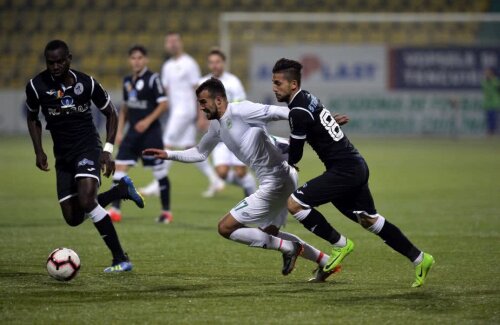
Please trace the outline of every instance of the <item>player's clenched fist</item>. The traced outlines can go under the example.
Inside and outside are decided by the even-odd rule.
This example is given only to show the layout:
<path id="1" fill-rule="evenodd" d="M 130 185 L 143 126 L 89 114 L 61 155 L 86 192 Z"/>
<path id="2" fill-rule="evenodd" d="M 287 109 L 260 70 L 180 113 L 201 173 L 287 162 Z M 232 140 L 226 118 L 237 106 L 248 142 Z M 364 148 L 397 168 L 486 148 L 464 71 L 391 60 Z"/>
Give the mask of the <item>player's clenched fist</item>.
<path id="1" fill-rule="evenodd" d="M 165 150 L 160 149 L 148 148 L 150 149 L 145 149 L 142 153 L 143 156 L 148 157 L 153 157 L 157 159 L 161 159 L 165 160 L 168 159 L 168 156 Z"/>
<path id="2" fill-rule="evenodd" d="M 114 174 L 115 168 L 115 163 L 113 159 L 112 158 L 110 153 L 106 151 L 103 151 L 100 157 L 100 159 L 101 169 L 104 174 L 105 177 L 109 177 L 110 175 Z"/>
<path id="3" fill-rule="evenodd" d="M 48 166 L 47 155 L 43 152 L 36 155 L 36 166 L 43 171 L 48 171 L 50 170 Z"/>

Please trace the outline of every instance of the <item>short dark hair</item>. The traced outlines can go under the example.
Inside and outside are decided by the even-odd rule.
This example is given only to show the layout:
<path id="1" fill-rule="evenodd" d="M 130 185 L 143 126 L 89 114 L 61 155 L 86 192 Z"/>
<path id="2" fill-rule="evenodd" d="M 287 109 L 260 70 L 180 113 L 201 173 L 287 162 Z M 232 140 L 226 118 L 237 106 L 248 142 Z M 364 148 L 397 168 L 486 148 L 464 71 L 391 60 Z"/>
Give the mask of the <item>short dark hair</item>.
<path id="1" fill-rule="evenodd" d="M 137 44 L 135 45 L 134 45 L 128 50 L 128 54 L 129 56 L 133 54 L 133 53 L 137 51 L 141 53 L 142 55 L 146 56 L 148 55 L 148 51 L 147 50 L 143 45 Z"/>
<path id="2" fill-rule="evenodd" d="M 279 72 L 284 73 L 285 77 L 288 81 L 296 80 L 300 87 L 301 81 L 301 74 L 302 64 L 297 61 L 284 58 L 280 58 L 275 64 L 273 68 L 272 73 L 277 73 Z"/>
<path id="3" fill-rule="evenodd" d="M 52 40 L 46 44 L 44 51 L 44 55 L 46 56 L 49 51 L 51 51 L 59 49 L 63 49 L 63 52 L 64 50 L 66 56 L 70 54 L 69 48 L 67 44 L 64 41 L 60 40 Z"/>
<path id="4" fill-rule="evenodd" d="M 211 98 L 216 98 L 214 97 L 220 96 L 226 99 L 227 99 L 226 92 L 223 84 L 219 79 L 215 78 L 212 77 L 201 84 L 196 90 L 196 95 L 199 96 L 199 94 L 205 90 L 209 92 Z"/>
<path id="5" fill-rule="evenodd" d="M 180 37 L 178 38 L 182 38 L 181 34 L 179 34 L 181 33 L 175 30 L 170 30 L 172 31 L 168 31 L 166 35 L 167 37 L 169 36 L 176 35 Z"/>
<path id="6" fill-rule="evenodd" d="M 214 48 L 209 51 L 208 56 L 214 55 L 218 55 L 224 61 L 226 61 L 226 56 L 223 51 L 218 48 Z"/>

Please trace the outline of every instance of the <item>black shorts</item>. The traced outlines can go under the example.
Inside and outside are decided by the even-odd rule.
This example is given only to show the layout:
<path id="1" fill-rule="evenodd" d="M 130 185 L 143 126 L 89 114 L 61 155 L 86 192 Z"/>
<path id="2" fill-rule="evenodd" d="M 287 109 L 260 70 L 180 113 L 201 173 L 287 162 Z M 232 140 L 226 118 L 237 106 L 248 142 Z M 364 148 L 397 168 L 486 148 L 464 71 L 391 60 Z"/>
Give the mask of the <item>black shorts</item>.
<path id="1" fill-rule="evenodd" d="M 60 203 L 72 197 L 77 195 L 77 184 L 76 179 L 86 177 L 95 178 L 100 183 L 100 161 L 99 161 L 102 150 L 100 148 L 96 148 L 78 155 L 77 155 L 70 159 L 60 159 L 56 160 L 57 195 Z"/>
<path id="2" fill-rule="evenodd" d="M 357 218 L 352 211 L 364 211 L 371 215 L 377 214 L 375 206 L 368 184 L 369 174 L 369 170 L 365 161 L 360 158 L 358 162 L 342 167 L 334 167 L 326 171 L 321 175 L 307 182 L 297 189 L 292 195 L 294 200 L 305 207 L 315 207 L 330 202 L 341 212 L 356 222 Z"/>
<path id="3" fill-rule="evenodd" d="M 160 126 L 149 129 L 143 133 L 139 133 L 131 127 L 125 136 L 120 146 L 116 159 L 116 163 L 122 165 L 134 166 L 140 157 L 142 160 L 143 166 L 150 167 L 158 166 L 163 164 L 163 160 L 149 157 L 142 157 L 142 151 L 148 148 L 163 149 L 162 132 Z"/>

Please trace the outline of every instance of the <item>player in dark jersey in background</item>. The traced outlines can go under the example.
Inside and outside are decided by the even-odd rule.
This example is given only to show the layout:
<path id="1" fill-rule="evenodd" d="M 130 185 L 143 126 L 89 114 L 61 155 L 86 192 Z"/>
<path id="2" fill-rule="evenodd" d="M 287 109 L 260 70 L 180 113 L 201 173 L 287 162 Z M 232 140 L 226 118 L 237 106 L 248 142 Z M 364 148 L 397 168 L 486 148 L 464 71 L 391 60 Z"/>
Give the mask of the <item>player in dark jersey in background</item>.
<path id="1" fill-rule="evenodd" d="M 118 121 L 116 111 L 106 91 L 91 77 L 83 73 L 70 69 L 72 56 L 66 43 L 59 40 L 53 40 L 46 45 L 44 53 L 47 69 L 29 81 L 26 87 L 27 124 L 36 156 L 36 166 L 43 171 L 49 171 L 48 159 L 43 149 L 41 123 L 38 117 L 40 108 L 47 122 L 46 129 L 50 131 L 54 144 L 53 148 L 57 181 L 57 193 L 63 215 L 68 225 L 78 227 L 88 216 L 92 221 L 111 252 L 113 257 L 112 265 L 103 271 L 108 272 L 130 271 L 133 267 L 123 250 L 112 222 L 104 207 L 116 199 L 131 199 L 141 208 L 145 205 L 135 188 L 130 178 L 126 177 L 121 179 L 118 186 L 97 196 L 100 180 L 101 169 L 108 178 L 115 170 L 112 154 Z M 91 113 L 92 101 L 106 117 L 106 143 L 103 150 Z"/>
<path id="2" fill-rule="evenodd" d="M 123 103 L 120 111 L 116 143 L 121 144 L 116 159 L 116 171 L 113 177 L 113 183 L 118 184 L 120 179 L 127 175 L 128 168 L 135 165 L 143 150 L 147 148 L 163 148 L 161 124 L 158 119 L 167 110 L 167 99 L 159 75 L 147 69 L 147 49 L 139 44 L 129 49 L 129 61 L 133 74 L 124 78 L 123 87 Z M 162 211 L 158 221 L 162 223 L 169 223 L 173 220 L 170 210 L 170 184 L 167 174 L 167 169 L 163 160 L 149 157 L 142 157 L 144 167 L 151 167 L 155 179 L 159 182 Z M 120 201 L 116 200 L 109 212 L 112 220 L 116 222 L 121 220 Z M 129 129 L 123 138 L 123 131 L 127 120 L 129 124 Z"/>
<path id="3" fill-rule="evenodd" d="M 289 121 L 291 129 L 288 164 L 295 166 L 302 159 L 304 142 L 308 142 L 324 164 L 326 171 L 321 175 L 307 182 L 296 190 L 288 200 L 288 211 L 309 230 L 318 236 L 330 242 L 333 246 L 330 258 L 322 271 L 331 272 L 354 249 L 354 243 L 336 231 L 315 207 L 330 202 L 343 214 L 352 220 L 359 223 L 365 228 L 381 237 L 387 245 L 408 258 L 416 267 L 416 277 L 412 287 L 418 287 L 423 285 L 428 272 L 434 263 L 433 257 L 416 248 L 399 229 L 377 212 L 368 185 L 369 171 L 365 160 L 351 143 L 330 113 L 316 97 L 307 91 L 300 89 L 302 65 L 296 61 L 285 59 L 279 59 L 273 69 L 273 90 L 279 102 L 286 102 L 290 108 Z"/>

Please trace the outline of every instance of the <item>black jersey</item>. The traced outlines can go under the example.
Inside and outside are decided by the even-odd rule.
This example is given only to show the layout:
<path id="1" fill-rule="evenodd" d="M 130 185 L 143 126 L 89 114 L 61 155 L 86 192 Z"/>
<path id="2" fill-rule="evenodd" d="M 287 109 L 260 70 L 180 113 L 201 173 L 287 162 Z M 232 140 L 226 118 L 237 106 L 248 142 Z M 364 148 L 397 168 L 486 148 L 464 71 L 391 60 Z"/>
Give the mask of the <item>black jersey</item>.
<path id="1" fill-rule="evenodd" d="M 29 81 L 26 87 L 26 101 L 27 109 L 33 113 L 38 113 L 41 109 L 47 123 L 46 129 L 50 131 L 54 144 L 54 154 L 57 159 L 72 157 L 89 150 L 101 147 L 100 139 L 92 118 L 91 107 L 91 101 L 100 109 L 104 109 L 110 102 L 110 97 L 100 84 L 91 77 L 83 73 L 73 70 L 68 71 L 74 77 L 74 84 L 70 86 L 65 86 L 54 79 L 49 72 L 45 70 Z"/>
<path id="2" fill-rule="evenodd" d="M 359 158 L 360 154 L 357 150 L 350 142 L 343 132 L 341 128 L 332 116 L 329 110 L 325 108 L 318 98 L 306 91 L 300 90 L 291 101 L 288 106 L 290 108 L 289 121 L 292 139 L 306 140 L 317 154 L 327 169 L 351 162 L 353 158 Z M 294 152 L 289 154 L 294 157 Z"/>
<path id="3" fill-rule="evenodd" d="M 123 98 L 128 108 L 128 116 L 130 124 L 133 125 L 153 112 L 159 103 L 167 100 L 164 89 L 158 74 L 146 69 L 139 74 L 139 76 L 135 80 L 130 76 L 125 77 L 123 83 Z M 160 122 L 156 119 L 151 126 L 160 126 Z"/>

